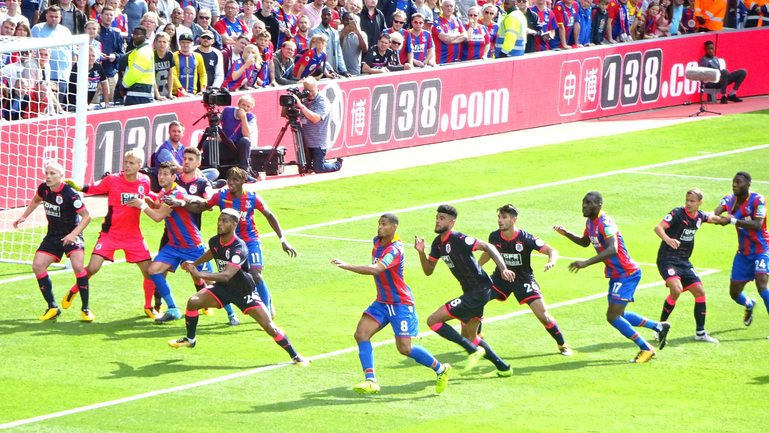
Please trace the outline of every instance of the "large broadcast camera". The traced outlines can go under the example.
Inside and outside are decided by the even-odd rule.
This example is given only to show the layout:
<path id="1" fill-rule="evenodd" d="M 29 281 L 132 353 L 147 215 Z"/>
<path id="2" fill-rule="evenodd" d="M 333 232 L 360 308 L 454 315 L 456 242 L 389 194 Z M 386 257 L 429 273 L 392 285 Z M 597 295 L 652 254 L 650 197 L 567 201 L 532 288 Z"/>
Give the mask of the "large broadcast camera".
<path id="1" fill-rule="evenodd" d="M 288 119 L 286 123 L 280 131 L 276 140 L 264 164 L 271 164 L 278 153 L 278 147 L 286 132 L 290 127 L 296 154 L 296 161 L 284 165 L 297 165 L 300 176 L 303 176 L 311 171 L 311 162 L 307 160 L 306 156 L 309 152 L 304 140 L 299 117 L 301 113 L 298 107 L 295 97 L 299 99 L 302 103 L 306 103 L 310 95 L 309 90 L 294 87 L 287 89 L 288 94 L 279 96 L 279 104 L 282 109 L 282 116 Z"/>
<path id="2" fill-rule="evenodd" d="M 202 101 L 206 111 L 193 125 L 197 125 L 202 119 L 208 119 L 209 125 L 205 130 L 198 144 L 198 148 L 204 155 L 202 167 L 211 168 L 217 168 L 220 166 L 219 147 L 220 140 L 227 146 L 236 157 L 239 153 L 236 146 L 232 142 L 224 133 L 220 126 L 221 120 L 221 112 L 216 108 L 231 106 L 232 98 L 227 88 L 207 88 L 202 95 Z"/>
<path id="3" fill-rule="evenodd" d="M 302 101 L 305 102 L 310 94 L 309 90 L 299 88 L 299 87 L 287 88 L 289 94 L 279 96 L 279 105 L 286 108 L 286 114 L 289 120 L 297 120 L 300 113 L 296 105 L 296 101 L 295 96 Z"/>

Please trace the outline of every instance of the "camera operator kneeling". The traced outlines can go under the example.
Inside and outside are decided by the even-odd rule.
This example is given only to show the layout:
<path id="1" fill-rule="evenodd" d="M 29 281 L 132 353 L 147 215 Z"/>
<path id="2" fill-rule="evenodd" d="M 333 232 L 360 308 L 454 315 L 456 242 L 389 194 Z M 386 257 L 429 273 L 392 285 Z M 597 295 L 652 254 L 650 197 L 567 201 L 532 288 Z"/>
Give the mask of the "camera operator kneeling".
<path id="1" fill-rule="evenodd" d="M 238 102 L 238 107 L 226 107 L 222 110 L 221 121 L 221 127 L 224 135 L 228 137 L 239 151 L 239 155 L 237 163 L 238 167 L 250 174 L 249 163 L 252 133 L 255 139 L 257 132 L 256 117 L 251 111 L 254 106 L 254 100 L 252 96 L 248 95 L 243 95 Z M 220 144 L 220 163 L 229 160 L 236 160 L 235 156 L 227 146 Z M 252 178 L 248 181 L 254 181 Z"/>
<path id="2" fill-rule="evenodd" d="M 301 99 L 293 95 L 296 100 L 296 105 L 301 113 L 300 119 L 305 143 L 311 154 L 312 166 L 315 173 L 335 172 L 341 169 L 343 160 L 338 157 L 334 163 L 325 162 L 325 156 L 329 147 L 328 136 L 328 127 L 330 119 L 330 107 L 328 101 L 318 90 L 317 81 L 312 77 L 306 77 L 302 83 L 304 87 L 309 93 L 307 100 L 307 106 L 302 103 Z"/>

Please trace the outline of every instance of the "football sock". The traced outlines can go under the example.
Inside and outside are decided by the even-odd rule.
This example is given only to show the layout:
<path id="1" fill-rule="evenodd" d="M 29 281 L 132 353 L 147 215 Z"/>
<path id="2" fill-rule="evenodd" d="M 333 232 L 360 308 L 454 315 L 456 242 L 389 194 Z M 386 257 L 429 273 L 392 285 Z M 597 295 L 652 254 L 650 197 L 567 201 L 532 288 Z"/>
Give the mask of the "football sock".
<path id="1" fill-rule="evenodd" d="M 660 321 L 667 321 L 675 306 L 677 300 L 673 300 L 670 296 L 668 296 L 665 301 L 663 305 L 663 309 L 660 317 Z"/>
<path id="2" fill-rule="evenodd" d="M 187 310 L 185 316 L 185 321 L 187 332 L 187 337 L 189 341 L 194 341 L 196 337 L 196 328 L 198 323 L 199 317 L 199 311 L 197 310 L 193 311 Z"/>
<path id="3" fill-rule="evenodd" d="M 498 370 L 502 371 L 506 371 L 510 369 L 510 366 L 501 359 L 493 350 L 488 344 L 485 340 L 481 340 L 478 345 L 485 349 L 485 353 L 484 358 L 488 360 L 493 363 Z"/>
<path id="4" fill-rule="evenodd" d="M 365 379 L 376 382 L 376 379 L 374 371 L 374 358 L 372 345 L 370 341 L 363 341 L 358 343 L 359 353 L 359 358 L 365 375 Z M 413 347 L 412 352 L 413 354 Z"/>
<path id="5" fill-rule="evenodd" d="M 653 321 L 637 314 L 629 311 L 625 311 L 623 316 L 629 324 L 635 327 L 641 326 L 650 329 L 661 331 L 662 329 L 658 322 Z"/>
<path id="6" fill-rule="evenodd" d="M 235 312 L 231 304 L 227 304 L 223 307 L 227 313 L 229 317 L 235 316 Z"/>
<path id="7" fill-rule="evenodd" d="M 759 292 L 759 294 L 764 301 L 765 305 L 767 309 L 767 312 L 769 312 L 769 289 L 762 290 L 764 291 Z"/>
<path id="8" fill-rule="evenodd" d="M 154 274 L 150 276 L 155 285 L 156 288 L 160 295 L 166 303 L 169 309 L 177 308 L 168 283 L 165 278 L 162 274 Z"/>
<path id="9" fill-rule="evenodd" d="M 201 290 L 206 287 L 205 282 L 201 280 L 201 281 L 194 284 L 196 291 L 197 292 Z"/>
<path id="10" fill-rule="evenodd" d="M 469 355 L 477 351 L 477 347 L 466 338 L 461 335 L 451 326 L 445 323 L 438 323 L 430 327 L 435 332 L 446 340 L 453 342 L 461 346 L 466 350 Z"/>
<path id="11" fill-rule="evenodd" d="M 80 292 L 82 304 L 82 309 L 89 309 L 89 280 L 87 276 L 87 272 L 85 270 L 80 273 L 75 275 L 77 279 L 76 282 Z"/>
<path id="12" fill-rule="evenodd" d="M 616 328 L 619 332 L 627 338 L 630 339 L 643 350 L 652 350 L 651 346 L 639 335 L 628 321 L 624 317 L 620 317 L 611 323 L 611 325 Z"/>
<path id="13" fill-rule="evenodd" d="M 40 290 L 45 300 L 48 304 L 48 308 L 58 308 L 54 298 L 52 287 L 52 282 L 46 270 L 41 274 L 36 276 Z"/>
<path id="14" fill-rule="evenodd" d="M 74 293 L 78 293 L 79 291 L 77 283 L 71 287 L 70 292 Z"/>
<path id="15" fill-rule="evenodd" d="M 706 308 L 706 300 L 705 295 L 701 297 L 695 298 L 694 314 L 696 323 L 696 328 L 697 332 L 705 330 Z"/>
<path id="16" fill-rule="evenodd" d="M 441 367 L 441 363 L 436 360 L 426 349 L 420 346 L 416 345 L 412 345 L 412 349 L 408 357 L 414 359 L 418 363 L 427 367 L 431 368 L 437 372 Z"/>
<path id="17" fill-rule="evenodd" d="M 749 299 L 745 294 L 744 292 L 741 292 L 738 298 L 734 300 L 736 301 L 735 302 L 746 307 L 748 307 Z"/>
<path id="18" fill-rule="evenodd" d="M 546 329 L 551 336 L 557 343 L 559 345 L 565 344 L 564 339 L 559 327 L 555 321 L 552 319 L 550 324 L 545 326 Z"/>
<path id="19" fill-rule="evenodd" d="M 287 352 L 292 359 L 296 357 L 298 354 L 294 348 L 285 334 L 283 330 L 278 328 L 278 335 L 272 339 Z"/>
<path id="20" fill-rule="evenodd" d="M 154 283 L 150 280 L 144 279 L 143 282 L 143 287 L 145 303 L 144 308 L 147 309 L 152 308 L 152 302 L 153 296 L 155 292 L 155 287 Z"/>
<path id="21" fill-rule="evenodd" d="M 270 311 L 270 304 L 271 300 L 269 292 L 266 284 L 263 280 L 256 284 L 256 290 L 260 297 L 267 310 Z"/>
<path id="22" fill-rule="evenodd" d="M 158 291 L 154 288 L 154 283 L 150 282 L 152 285 L 153 290 L 152 295 L 154 298 L 154 305 L 155 309 L 159 311 L 161 306 L 162 306 L 162 299 Z"/>

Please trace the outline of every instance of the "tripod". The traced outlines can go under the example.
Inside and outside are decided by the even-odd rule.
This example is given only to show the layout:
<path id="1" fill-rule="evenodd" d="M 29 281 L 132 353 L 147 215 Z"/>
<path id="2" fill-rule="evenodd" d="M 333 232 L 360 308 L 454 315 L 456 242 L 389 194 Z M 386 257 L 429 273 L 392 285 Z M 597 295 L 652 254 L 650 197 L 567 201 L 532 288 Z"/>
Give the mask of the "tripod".
<path id="1" fill-rule="evenodd" d="M 284 165 L 297 165 L 301 177 L 310 171 L 311 162 L 308 162 L 306 156 L 309 152 L 304 140 L 300 122 L 298 120 L 298 112 L 296 116 L 289 109 L 288 115 L 288 119 L 286 123 L 280 131 L 273 146 L 265 162 L 265 167 L 269 165 L 277 153 L 277 149 L 289 127 L 290 126 L 296 154 L 296 161 L 290 162 Z"/>
<path id="2" fill-rule="evenodd" d="M 209 126 L 205 129 L 197 147 L 207 158 L 207 164 L 202 164 L 205 166 L 216 168 L 220 165 L 219 145 L 220 141 L 226 144 L 235 156 L 239 158 L 239 152 L 237 148 L 232 142 L 224 133 L 222 129 L 219 125 L 221 119 L 219 114 L 222 114 L 209 106 L 206 113 L 193 123 L 193 127 L 206 117 L 209 121 Z"/>
<path id="3" fill-rule="evenodd" d="M 699 111 L 692 114 L 687 117 L 698 116 L 703 113 L 709 113 L 717 115 L 721 115 L 721 113 L 716 112 L 705 109 L 704 93 L 705 87 L 705 82 L 700 81 L 699 85 L 700 89 L 699 96 L 699 100 L 700 104 Z M 711 98 L 715 99 L 715 93 Z"/>

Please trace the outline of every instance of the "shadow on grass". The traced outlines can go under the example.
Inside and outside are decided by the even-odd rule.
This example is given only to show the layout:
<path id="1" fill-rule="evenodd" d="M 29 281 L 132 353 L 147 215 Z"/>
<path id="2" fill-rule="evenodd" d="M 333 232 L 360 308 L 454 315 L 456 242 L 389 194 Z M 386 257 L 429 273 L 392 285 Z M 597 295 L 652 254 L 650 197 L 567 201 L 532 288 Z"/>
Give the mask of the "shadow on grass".
<path id="1" fill-rule="evenodd" d="M 624 364 L 628 363 L 628 360 L 596 360 L 568 361 L 556 364 L 519 367 L 513 366 L 513 376 L 527 376 L 533 373 L 542 372 L 572 371 L 585 368 L 600 367 Z M 497 376 L 494 368 L 489 369 L 486 365 L 465 375 L 458 376 L 456 380 L 505 380 L 510 379 Z"/>
<path id="2" fill-rule="evenodd" d="M 191 371 L 199 370 L 214 371 L 225 371 L 230 370 L 241 371 L 264 367 L 251 365 L 245 366 L 226 366 L 218 365 L 214 366 L 206 365 L 198 365 L 182 364 L 183 360 L 163 360 L 151 364 L 135 367 L 122 362 L 111 362 L 117 366 L 117 370 L 113 371 L 107 376 L 100 377 L 99 379 L 120 379 L 128 377 L 153 378 L 169 374 L 185 373 Z"/>
<path id="3" fill-rule="evenodd" d="M 753 378 L 753 382 L 748 382 L 748 384 L 753 385 L 764 385 L 769 384 L 769 375 L 765 376 L 761 376 Z"/>

